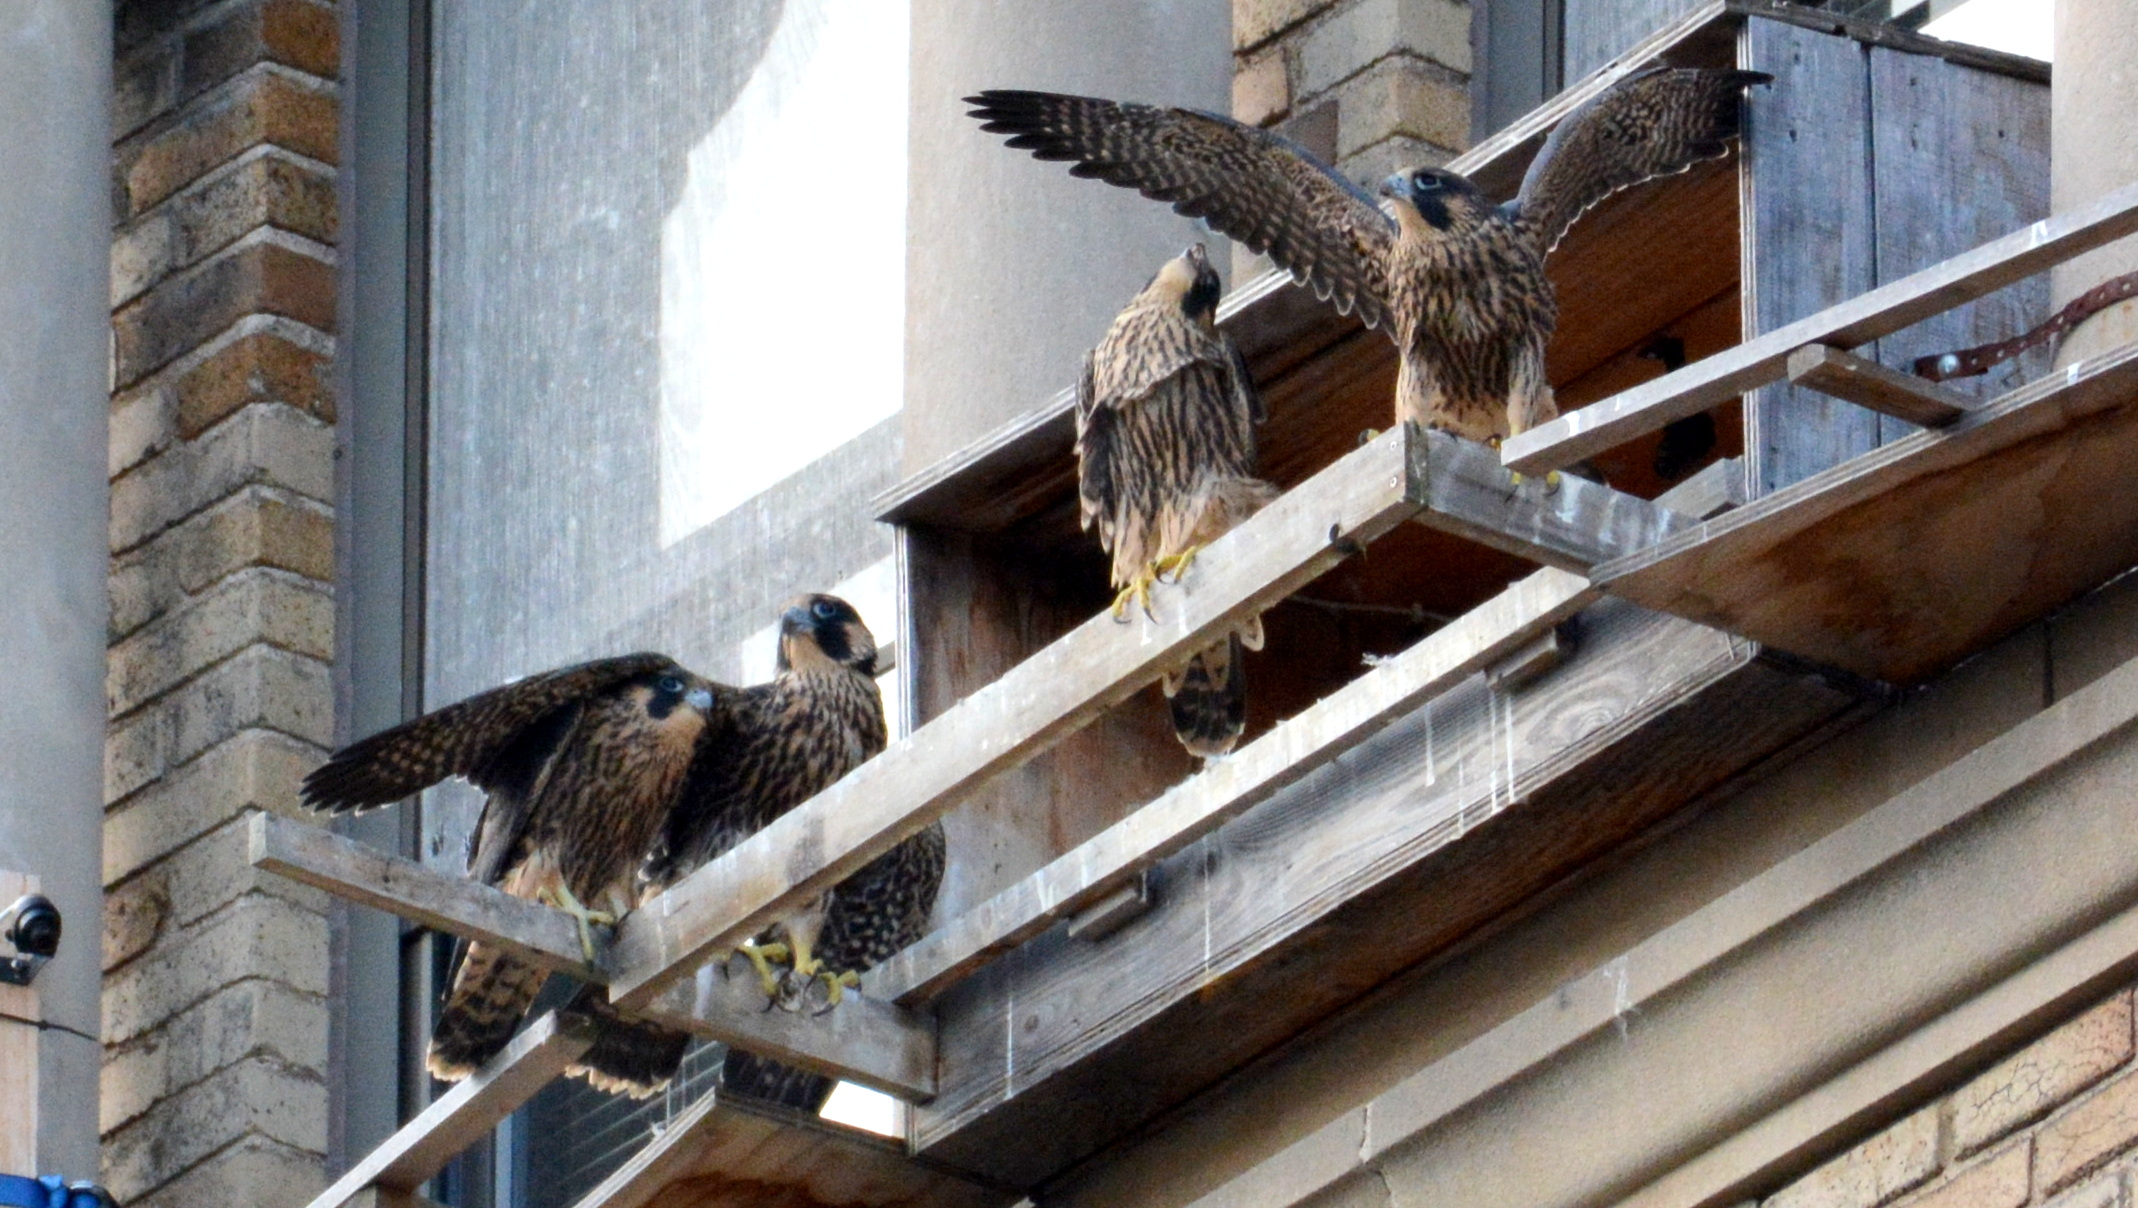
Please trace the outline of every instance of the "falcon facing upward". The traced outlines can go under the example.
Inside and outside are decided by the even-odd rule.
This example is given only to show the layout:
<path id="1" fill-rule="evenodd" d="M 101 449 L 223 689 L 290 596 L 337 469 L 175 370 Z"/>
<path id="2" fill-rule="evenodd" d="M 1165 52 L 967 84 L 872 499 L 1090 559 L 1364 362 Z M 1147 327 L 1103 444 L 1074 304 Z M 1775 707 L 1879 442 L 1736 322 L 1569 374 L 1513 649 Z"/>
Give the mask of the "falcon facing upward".
<path id="1" fill-rule="evenodd" d="M 1200 243 L 1167 263 L 1120 314 L 1088 357 L 1078 386 L 1076 418 L 1081 521 L 1111 554 L 1117 617 L 1135 600 L 1148 608 L 1149 587 L 1162 573 L 1183 574 L 1199 549 L 1245 519 L 1276 495 L 1275 488 L 1255 477 L 1255 425 L 1265 414 L 1239 351 L 1214 322 L 1222 284 Z M 1230 750 L 1245 726 L 1244 648 L 1261 649 L 1263 632 L 1258 618 L 1197 655 L 1162 681 L 1177 737 L 1191 752 L 1210 757 Z"/>
<path id="2" fill-rule="evenodd" d="M 797 599 L 781 616 L 776 678 L 737 692 L 729 705 L 733 727 L 707 745 L 645 869 L 651 888 L 662 890 L 820 792 L 885 748 L 887 729 L 875 678 L 877 644 L 854 608 L 839 597 L 815 594 Z M 766 981 L 767 992 L 792 1009 L 820 985 L 830 1007 L 858 974 L 921 937 L 944 870 L 945 836 L 937 823 L 857 871 L 817 901 L 787 917 L 745 949 Z M 727 1055 L 723 1084 L 730 1092 L 771 1099 L 813 1110 L 830 1091 L 830 1081 L 734 1050 Z M 775 978 L 769 962 L 789 958 L 792 968 Z"/>
<path id="3" fill-rule="evenodd" d="M 1388 177 L 1380 186 L 1382 204 L 1289 139 L 1209 113 L 1038 92 L 992 90 L 967 99 L 985 128 L 1043 160 L 1070 161 L 1071 173 L 1133 188 L 1262 251 L 1322 298 L 1392 336 L 1401 355 L 1395 418 L 1417 420 L 1476 440 L 1497 440 L 1557 416 L 1543 358 L 1556 318 L 1556 301 L 1542 261 L 1580 214 L 1621 189 L 1724 155 L 1739 126 L 1739 95 L 1746 86 L 1772 80 L 1761 72 L 1651 68 L 1630 75 L 1562 120 L 1533 162 L 1513 203 L 1497 207 L 1460 173 L 1426 167 Z"/>
<path id="4" fill-rule="evenodd" d="M 350 745 L 305 778 L 302 799 L 314 809 L 343 814 L 398 801 L 451 776 L 462 776 L 487 793 L 469 875 L 480 882 L 563 908 L 578 918 L 588 958 L 594 956 L 589 921 L 610 922 L 637 902 L 637 873 L 708 737 L 723 728 L 714 686 L 658 654 L 639 654 L 569 666 L 494 689 Z M 504 1048 L 548 976 L 546 970 L 484 943 L 467 945 L 434 1030 L 427 1065 L 441 1079 L 458 1080 L 476 1071 Z M 648 1095 L 665 1082 L 595 1067 L 584 1071 L 597 1085 Z M 631 1029 L 624 1036 L 605 1038 L 611 1050 L 641 1039 L 681 1057 L 681 1033 Z"/>

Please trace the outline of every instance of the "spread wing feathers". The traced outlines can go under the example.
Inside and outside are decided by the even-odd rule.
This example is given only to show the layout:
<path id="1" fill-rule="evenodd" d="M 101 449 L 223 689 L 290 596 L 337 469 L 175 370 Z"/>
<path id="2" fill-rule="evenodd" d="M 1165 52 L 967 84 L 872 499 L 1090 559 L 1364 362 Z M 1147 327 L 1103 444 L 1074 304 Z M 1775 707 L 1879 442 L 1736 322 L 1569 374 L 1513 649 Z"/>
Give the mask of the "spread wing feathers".
<path id="1" fill-rule="evenodd" d="M 627 1020 L 609 1003 L 604 990 L 590 985 L 581 987 L 568 1009 L 598 1021 L 601 1027 L 592 1045 L 566 1071 L 568 1075 L 583 1078 L 597 1089 L 641 1099 L 654 1095 L 667 1086 L 679 1068 L 692 1039 L 689 1033 L 647 1022 Z"/>
<path id="2" fill-rule="evenodd" d="M 1697 163 L 1727 155 L 1727 141 L 1740 131 L 1740 95 L 1746 86 L 1772 82 L 1766 73 L 1732 70 L 1678 69 L 1657 66 L 1633 74 L 1578 108 L 1555 128 L 1527 172 L 1515 204 L 1518 219 L 1530 228 L 1546 251 L 1554 248 L 1578 216 L 1618 191 L 1659 176 L 1683 172 Z"/>
<path id="3" fill-rule="evenodd" d="M 1071 175 L 1102 180 L 1164 202 L 1264 254 L 1345 313 L 1354 313 L 1369 326 L 1384 326 L 1388 310 L 1383 262 L 1396 234 L 1394 224 L 1362 189 L 1289 139 L 1211 113 L 1033 91 L 989 90 L 966 99 L 986 131 L 1009 135 L 1008 146 L 1029 151 L 1039 160 L 1071 162 Z"/>
<path id="4" fill-rule="evenodd" d="M 450 777 L 462 775 L 488 791 L 506 778 L 526 772 L 527 743 L 529 728 L 585 698 L 640 675 L 677 666 L 665 655 L 643 653 L 589 662 L 533 676 L 477 695 L 343 748 L 305 778 L 301 796 L 308 808 L 333 813 L 358 812 L 397 801 Z M 553 746 L 562 732 L 546 734 Z"/>

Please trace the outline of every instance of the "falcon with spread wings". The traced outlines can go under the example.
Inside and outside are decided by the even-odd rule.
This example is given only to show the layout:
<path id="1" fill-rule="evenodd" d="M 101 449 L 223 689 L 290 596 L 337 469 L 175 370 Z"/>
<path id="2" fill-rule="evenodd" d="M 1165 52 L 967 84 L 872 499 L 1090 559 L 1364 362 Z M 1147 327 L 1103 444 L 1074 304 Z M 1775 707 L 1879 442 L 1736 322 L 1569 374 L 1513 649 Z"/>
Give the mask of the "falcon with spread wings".
<path id="1" fill-rule="evenodd" d="M 1214 321 L 1222 283 L 1199 243 L 1165 264 L 1119 315 L 1087 358 L 1077 391 L 1076 434 L 1081 521 L 1110 553 L 1117 618 L 1135 601 L 1148 609 L 1148 589 L 1162 575 L 1182 576 L 1200 548 L 1230 530 L 1277 495 L 1274 487 L 1256 477 L 1255 427 L 1265 412 L 1239 350 Z M 1258 617 L 1165 676 L 1162 682 L 1177 737 L 1191 752 L 1208 757 L 1229 752 L 1245 726 L 1244 649 L 1261 649 L 1264 634 Z"/>
<path id="2" fill-rule="evenodd" d="M 853 605 L 835 596 L 819 594 L 799 598 L 781 614 L 775 679 L 737 692 L 728 710 L 735 724 L 705 749 L 647 864 L 645 875 L 650 890 L 665 889 L 829 786 L 886 747 L 887 727 L 875 676 L 879 648 Z M 946 866 L 944 833 L 936 823 L 876 859 L 813 902 L 791 914 L 745 947 L 773 999 L 793 1010 L 821 995 L 825 1010 L 835 1006 L 860 973 L 922 937 Z M 732 1092 L 814 1109 L 830 1091 L 830 1081 L 745 1053 L 729 1052 L 722 1086 Z M 791 967 L 774 973 L 779 960 Z"/>
<path id="3" fill-rule="evenodd" d="M 1288 139 L 1215 114 L 1049 93 L 999 90 L 967 98 L 984 127 L 1043 160 L 1071 162 L 1071 173 L 1139 190 L 1265 254 L 1322 298 L 1392 336 L 1400 357 L 1395 418 L 1422 422 L 1475 440 L 1494 441 L 1552 419 L 1557 412 L 1545 373 L 1545 348 L 1556 320 L 1556 299 L 1542 264 L 1580 214 L 1622 189 L 1722 156 L 1738 130 L 1740 93 L 1772 78 L 1758 72 L 1654 67 L 1633 73 L 1574 111 L 1552 132 L 1511 203 L 1496 207 L 1467 177 L 1430 166 L 1390 176 L 1379 186 L 1380 201 Z"/>
<path id="4" fill-rule="evenodd" d="M 717 687 L 659 654 L 638 654 L 595 661 L 536 675 L 473 697 L 345 747 L 305 778 L 301 794 L 309 807 L 339 815 L 397 802 L 450 777 L 463 777 L 486 793 L 469 872 L 476 881 L 567 910 L 578 919 L 587 959 L 595 954 L 589 923 L 610 922 L 637 903 L 640 863 L 669 818 L 694 766 L 731 726 L 724 708 L 733 690 Z M 464 951 L 435 1025 L 427 1065 L 438 1078 L 458 1081 L 479 1069 L 504 1048 L 547 978 L 547 970 L 485 943 L 470 943 Z M 648 1095 L 668 1081 L 666 1072 L 640 1077 L 640 1058 L 612 1070 L 593 1065 L 577 1071 L 603 1087 Z M 679 1033 L 631 1024 L 606 1042 L 612 1052 L 651 1044 L 656 1068 L 688 1040 Z"/>

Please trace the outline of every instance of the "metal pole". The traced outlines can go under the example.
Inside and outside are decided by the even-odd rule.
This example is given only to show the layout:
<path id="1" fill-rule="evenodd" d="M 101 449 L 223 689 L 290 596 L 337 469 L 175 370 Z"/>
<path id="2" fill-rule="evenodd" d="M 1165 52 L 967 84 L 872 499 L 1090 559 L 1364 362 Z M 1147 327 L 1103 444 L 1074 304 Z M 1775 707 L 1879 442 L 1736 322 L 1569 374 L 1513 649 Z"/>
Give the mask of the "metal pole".
<path id="1" fill-rule="evenodd" d="M 0 6 L 0 354 L 0 724 L 0 867 L 34 875 L 62 912 L 65 933 L 59 953 L 35 982 L 46 1029 L 36 1031 L 38 1090 L 34 1167 L 5 1173 L 94 1179 L 98 1169 L 100 934 L 108 482 L 110 89 L 113 15 L 108 0 L 11 0 Z"/>

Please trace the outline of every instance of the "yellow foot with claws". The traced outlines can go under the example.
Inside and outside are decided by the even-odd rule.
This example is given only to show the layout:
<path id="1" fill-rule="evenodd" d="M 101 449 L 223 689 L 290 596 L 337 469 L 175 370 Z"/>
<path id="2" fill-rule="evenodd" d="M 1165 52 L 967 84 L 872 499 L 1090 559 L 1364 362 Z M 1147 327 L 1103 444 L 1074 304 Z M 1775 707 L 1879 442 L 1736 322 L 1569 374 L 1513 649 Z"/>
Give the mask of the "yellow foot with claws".
<path id="1" fill-rule="evenodd" d="M 595 947 L 591 929 L 592 925 L 615 926 L 616 916 L 608 912 L 589 909 L 580 902 L 567 886 L 559 883 L 552 894 L 545 895 L 552 905 L 572 916 L 577 923 L 584 957 L 590 965 L 595 961 Z"/>
<path id="2" fill-rule="evenodd" d="M 1369 444 L 1380 436 L 1380 429 L 1368 428 L 1361 431 L 1358 440 L 1358 446 L 1363 447 Z"/>
<path id="3" fill-rule="evenodd" d="M 776 1002 L 780 997 L 783 974 L 773 971 L 772 962 L 789 960 L 790 954 L 787 945 L 776 943 L 759 944 L 754 941 L 746 941 L 738 949 L 754 966 L 769 1002 Z"/>
<path id="4" fill-rule="evenodd" d="M 1194 562 L 1202 546 L 1194 545 L 1174 554 L 1159 558 L 1152 565 L 1152 575 L 1157 581 L 1177 584 L 1182 582 L 1188 569 Z"/>
<path id="5" fill-rule="evenodd" d="M 1156 579 L 1151 572 L 1146 571 L 1139 574 L 1119 591 L 1110 609 L 1115 621 L 1126 622 L 1129 605 L 1133 603 L 1139 605 L 1147 618 L 1152 617 L 1150 605 L 1150 590 Z"/>
<path id="6" fill-rule="evenodd" d="M 860 981 L 859 973 L 852 971 L 834 972 L 819 968 L 807 974 L 790 973 L 783 979 L 779 1004 L 789 1012 L 802 1013 L 817 996 L 817 987 L 822 986 L 821 1003 L 808 1010 L 809 1015 L 822 1015 L 837 1007 L 847 989 L 858 986 Z"/>

